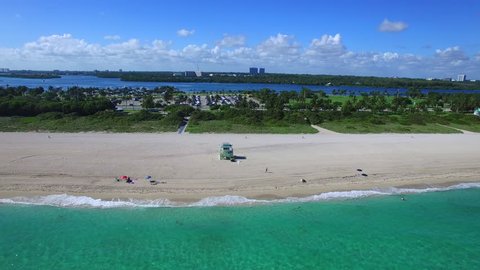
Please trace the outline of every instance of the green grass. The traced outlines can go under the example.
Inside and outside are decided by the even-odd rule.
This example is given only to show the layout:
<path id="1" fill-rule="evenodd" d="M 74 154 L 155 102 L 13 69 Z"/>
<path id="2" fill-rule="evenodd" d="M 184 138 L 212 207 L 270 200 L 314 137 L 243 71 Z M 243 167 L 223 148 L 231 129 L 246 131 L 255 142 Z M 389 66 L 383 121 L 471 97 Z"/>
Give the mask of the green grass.
<path id="1" fill-rule="evenodd" d="M 285 134 L 294 134 L 317 133 L 317 131 L 308 125 L 304 124 L 286 124 L 270 123 L 259 125 L 252 125 L 232 123 L 231 121 L 225 120 L 212 120 L 208 121 L 200 121 L 195 124 L 189 124 L 186 131 L 192 133 L 262 133 Z"/>
<path id="2" fill-rule="evenodd" d="M 476 125 L 472 125 L 458 124 L 453 123 L 448 126 L 450 126 L 454 128 L 456 128 L 468 131 L 475 132 L 480 132 L 480 124 Z"/>
<path id="3" fill-rule="evenodd" d="M 447 124 L 449 126 L 460 129 L 473 132 L 480 132 L 480 117 L 479 117 L 469 114 L 468 115 L 451 113 L 446 113 L 441 116 Z"/>
<path id="4" fill-rule="evenodd" d="M 151 114 L 146 115 L 147 118 L 137 118 L 142 115 L 136 113 L 128 114 L 120 114 L 110 113 L 88 116 L 63 115 L 56 113 L 50 113 L 32 117 L 0 117 L 0 131 L 6 132 L 27 131 L 72 132 L 86 132 L 90 131 L 105 132 L 175 132 L 178 126 L 177 119 Z M 340 133 L 460 133 L 455 128 L 475 132 L 480 132 L 480 118 L 469 114 L 443 113 L 423 113 L 392 115 L 388 114 L 374 115 L 370 113 L 357 113 L 347 117 L 338 115 L 324 116 L 325 121 L 318 126 Z M 225 120 L 203 120 L 190 123 L 186 132 L 197 133 L 261 133 L 284 134 L 295 134 L 316 133 L 317 131 L 304 123 L 292 124 L 285 121 L 274 121 L 264 120 L 258 124 L 245 122 L 241 119 L 229 119 Z M 156 120 L 147 117 L 157 117 Z"/>
<path id="5" fill-rule="evenodd" d="M 336 132 L 345 133 L 459 133 L 461 132 L 448 126 L 455 126 L 452 123 L 453 120 L 463 123 L 466 116 L 462 115 L 457 115 L 445 114 L 441 115 L 431 114 L 420 114 L 422 113 L 399 115 L 374 115 L 367 113 L 360 113 L 347 117 L 326 121 L 319 125 L 322 127 Z"/>
<path id="6" fill-rule="evenodd" d="M 328 98 L 329 99 L 333 102 L 332 103 L 338 102 L 342 104 L 343 104 L 348 100 L 352 98 L 350 96 L 334 95 L 329 95 Z"/>
<path id="7" fill-rule="evenodd" d="M 40 116 L 34 117 L 0 117 L 0 131 L 6 132 L 19 131 L 38 131 L 61 132 L 86 132 L 90 131 L 105 132 L 173 132 L 177 130 L 177 125 L 165 123 L 161 120 L 137 121 L 133 121 L 124 116 L 116 118 L 105 118 L 105 119 L 92 116 L 85 116 L 73 117 L 67 116 L 57 119 L 44 119 Z"/>
<path id="8" fill-rule="evenodd" d="M 346 101 L 354 99 L 350 96 L 346 95 L 328 95 L 327 98 L 328 99 L 332 101 L 332 103 L 338 102 L 343 105 Z M 302 102 L 299 101 L 294 99 L 290 99 L 288 104 L 291 106 L 295 106 L 302 103 Z M 394 96 L 385 96 L 387 103 L 391 103 L 394 98 Z M 305 104 L 310 104 L 312 99 L 310 98 L 306 98 L 305 100 Z M 413 99 L 413 101 L 418 102 L 422 101 L 422 99 Z M 358 96 L 356 97 L 357 101 L 358 101 L 362 99 L 362 97 Z"/>
<path id="9" fill-rule="evenodd" d="M 459 131 L 451 128 L 440 126 L 436 124 L 414 125 L 404 125 L 397 123 L 389 123 L 382 125 L 378 125 L 370 123 L 349 121 L 350 120 L 340 120 L 336 121 L 329 121 L 321 124 L 320 127 L 328 129 L 336 132 L 343 133 L 351 133 L 355 134 L 372 133 L 462 133 Z"/>

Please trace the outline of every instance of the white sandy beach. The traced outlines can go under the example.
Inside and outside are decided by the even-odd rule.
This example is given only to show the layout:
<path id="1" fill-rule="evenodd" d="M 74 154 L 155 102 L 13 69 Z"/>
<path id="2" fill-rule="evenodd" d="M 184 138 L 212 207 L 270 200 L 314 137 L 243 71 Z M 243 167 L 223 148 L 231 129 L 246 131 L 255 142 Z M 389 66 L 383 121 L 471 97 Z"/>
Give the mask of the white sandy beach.
<path id="1" fill-rule="evenodd" d="M 66 133 L 0 133 L 0 198 L 57 194 L 83 195 L 105 199 L 160 199 L 165 198 L 173 201 L 192 202 L 210 196 L 237 195 L 252 198 L 282 198 L 292 196 L 299 197 L 333 191 L 413 186 L 442 186 L 454 183 L 480 181 L 479 151 L 480 147 L 480 134 L 430 134 L 426 135 L 410 134 L 346 135 L 338 134 L 288 135 L 224 134 L 178 134 L 174 133 L 152 134 Z M 235 162 L 218 160 L 218 147 L 223 142 L 233 143 L 235 155 L 246 157 Z M 137 180 L 132 184 L 114 181 L 115 176 L 127 175 Z M 167 182 L 165 184 L 151 185 L 143 178 L 150 174 L 154 179 Z M 368 176 L 360 176 L 356 169 L 362 169 Z M 303 177 L 308 183 L 301 183 Z"/>

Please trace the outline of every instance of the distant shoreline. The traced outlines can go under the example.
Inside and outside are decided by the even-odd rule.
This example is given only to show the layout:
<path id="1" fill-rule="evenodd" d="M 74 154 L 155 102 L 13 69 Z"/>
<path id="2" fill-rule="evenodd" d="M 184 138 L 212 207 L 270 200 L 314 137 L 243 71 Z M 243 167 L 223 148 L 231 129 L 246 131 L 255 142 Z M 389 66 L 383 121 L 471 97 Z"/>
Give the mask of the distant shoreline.
<path id="1" fill-rule="evenodd" d="M 0 74 L 0 78 L 3 77 L 11 78 L 28 79 L 49 79 L 60 78 L 62 77 L 58 75 L 40 74 Z"/>

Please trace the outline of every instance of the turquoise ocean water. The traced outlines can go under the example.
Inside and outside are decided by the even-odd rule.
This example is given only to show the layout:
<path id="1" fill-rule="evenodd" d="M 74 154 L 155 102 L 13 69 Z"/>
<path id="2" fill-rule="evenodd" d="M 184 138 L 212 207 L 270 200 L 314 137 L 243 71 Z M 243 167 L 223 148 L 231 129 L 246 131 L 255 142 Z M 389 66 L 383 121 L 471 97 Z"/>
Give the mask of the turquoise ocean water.
<path id="1" fill-rule="evenodd" d="M 248 204 L 233 206 L 196 207 L 123 207 L 117 208 L 44 206 L 6 203 L 0 203 L 0 269 L 480 269 L 480 188 L 469 188 L 414 194 L 398 194 L 357 198 L 284 203 Z"/>

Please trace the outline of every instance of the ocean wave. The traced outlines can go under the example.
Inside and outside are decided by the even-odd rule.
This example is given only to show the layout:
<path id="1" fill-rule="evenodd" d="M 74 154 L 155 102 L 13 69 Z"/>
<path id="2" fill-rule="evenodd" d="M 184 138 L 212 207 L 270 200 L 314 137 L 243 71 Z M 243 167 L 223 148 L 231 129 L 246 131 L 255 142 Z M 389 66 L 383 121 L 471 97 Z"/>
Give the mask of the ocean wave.
<path id="1" fill-rule="evenodd" d="M 0 203 L 7 204 L 39 205 L 62 207 L 73 207 L 96 208 L 111 208 L 134 207 L 146 207 L 173 206 L 174 204 L 167 199 L 149 200 L 107 200 L 97 199 L 86 196 L 76 196 L 65 194 L 55 194 L 55 195 L 24 197 L 19 197 L 0 199 Z"/>
<path id="2" fill-rule="evenodd" d="M 446 187 L 410 188 L 392 188 L 373 190 L 359 190 L 345 191 L 327 192 L 315 195 L 304 197 L 290 197 L 283 199 L 265 200 L 251 199 L 241 196 L 235 196 L 231 195 L 208 197 L 193 203 L 184 203 L 174 202 L 167 199 L 147 200 L 107 200 L 97 199 L 86 196 L 76 196 L 65 194 L 59 194 L 43 196 L 23 197 L 17 197 L 0 199 L 0 204 L 38 205 L 59 207 L 76 208 L 130 208 L 141 207 L 145 208 L 164 207 L 200 207 L 223 206 L 248 205 L 279 203 L 305 202 L 320 201 L 362 198 L 376 196 L 382 196 L 447 191 L 451 190 L 475 188 L 480 188 L 480 183 L 462 183 Z"/>

